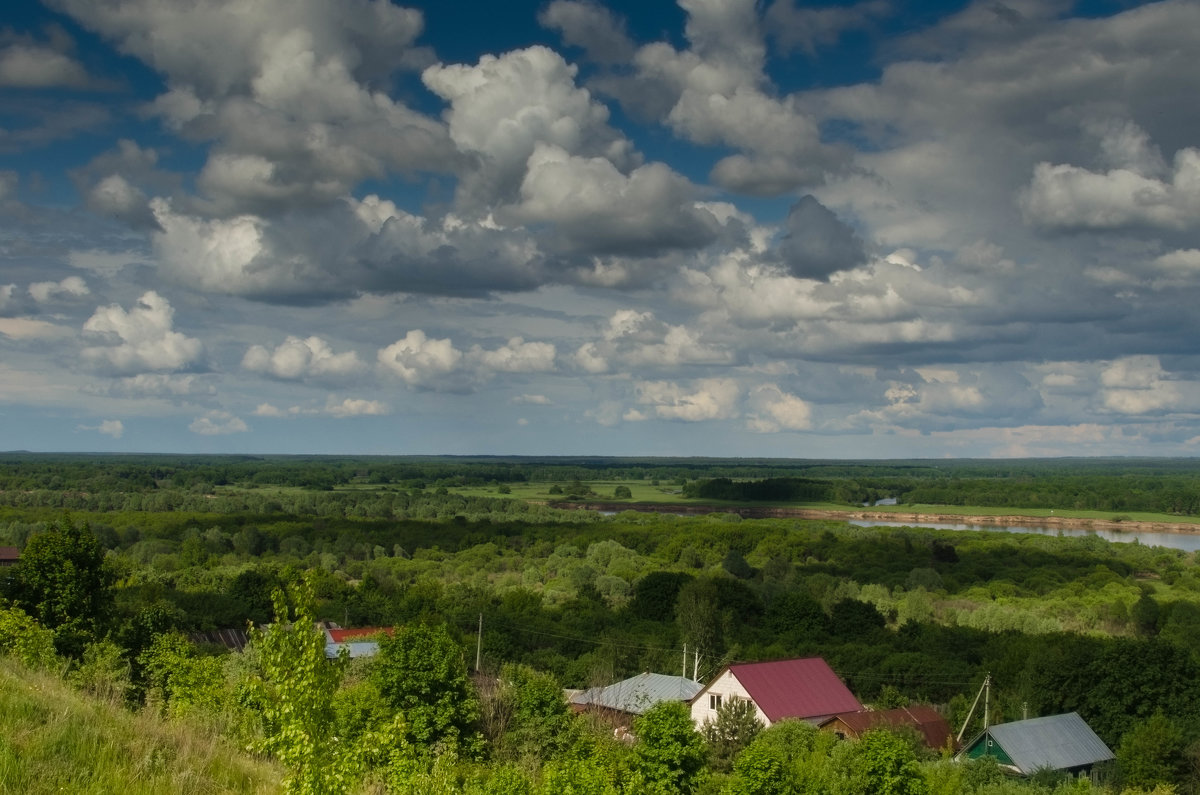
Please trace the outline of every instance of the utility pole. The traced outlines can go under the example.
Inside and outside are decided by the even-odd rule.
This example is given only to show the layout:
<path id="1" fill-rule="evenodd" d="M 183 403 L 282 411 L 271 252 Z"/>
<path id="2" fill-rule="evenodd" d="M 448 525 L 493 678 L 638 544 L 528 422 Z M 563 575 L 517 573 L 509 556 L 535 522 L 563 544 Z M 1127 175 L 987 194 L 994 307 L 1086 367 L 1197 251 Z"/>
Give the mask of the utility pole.
<path id="1" fill-rule="evenodd" d="M 479 620 L 477 638 L 477 650 L 475 664 L 475 671 L 477 675 L 480 671 L 481 663 L 482 633 L 483 617 L 481 612 L 479 615 Z"/>
<path id="2" fill-rule="evenodd" d="M 984 685 L 985 689 L 984 704 L 984 728 L 985 730 L 990 726 L 989 718 L 990 696 L 990 687 L 991 677 L 990 679 L 990 673 L 985 676 Z"/>
<path id="3" fill-rule="evenodd" d="M 956 738 L 957 742 L 961 743 L 963 736 L 973 714 L 980 701 L 981 697 L 984 698 L 984 729 L 986 730 L 989 724 L 988 705 L 990 698 L 990 686 L 991 680 L 990 673 L 987 673 L 980 689 Z"/>

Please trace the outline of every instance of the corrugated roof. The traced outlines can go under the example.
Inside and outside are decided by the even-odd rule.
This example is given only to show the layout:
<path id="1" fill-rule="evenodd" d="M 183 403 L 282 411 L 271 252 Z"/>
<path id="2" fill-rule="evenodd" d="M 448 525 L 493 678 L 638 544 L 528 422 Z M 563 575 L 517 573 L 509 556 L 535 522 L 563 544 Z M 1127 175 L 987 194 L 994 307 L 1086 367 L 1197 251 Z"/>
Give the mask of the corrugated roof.
<path id="1" fill-rule="evenodd" d="M 572 704 L 600 706 L 639 715 L 661 701 L 687 701 L 694 697 L 703 687 L 699 682 L 679 676 L 673 676 L 647 672 L 602 688 L 592 688 L 570 698 Z"/>
<path id="2" fill-rule="evenodd" d="M 914 704 L 907 707 L 876 711 L 868 711 L 838 714 L 822 722 L 822 727 L 836 721 L 842 722 L 857 735 L 879 726 L 896 727 L 908 726 L 915 729 L 921 733 L 928 748 L 945 748 L 952 733 L 948 723 L 935 709 L 927 705 Z"/>
<path id="3" fill-rule="evenodd" d="M 729 669 L 762 711 L 772 723 L 785 718 L 818 718 L 846 712 L 856 712 L 865 709 L 822 658 L 801 658 L 766 662 L 731 664 Z"/>
<path id="4" fill-rule="evenodd" d="M 343 648 L 348 651 L 348 655 L 352 660 L 361 657 L 368 657 L 376 655 L 379 650 L 379 644 L 372 641 L 370 642 L 351 642 L 327 644 L 325 648 L 325 656 L 329 659 L 336 659 Z"/>
<path id="5" fill-rule="evenodd" d="M 1084 766 L 1115 758 L 1113 753 L 1076 712 L 1043 717 L 991 726 L 986 732 L 1004 751 L 1023 774 L 1030 775 L 1042 768 L 1062 770 Z"/>
<path id="6" fill-rule="evenodd" d="M 15 561 L 20 559 L 20 552 L 17 547 L 7 546 L 0 546 L 0 561 Z"/>

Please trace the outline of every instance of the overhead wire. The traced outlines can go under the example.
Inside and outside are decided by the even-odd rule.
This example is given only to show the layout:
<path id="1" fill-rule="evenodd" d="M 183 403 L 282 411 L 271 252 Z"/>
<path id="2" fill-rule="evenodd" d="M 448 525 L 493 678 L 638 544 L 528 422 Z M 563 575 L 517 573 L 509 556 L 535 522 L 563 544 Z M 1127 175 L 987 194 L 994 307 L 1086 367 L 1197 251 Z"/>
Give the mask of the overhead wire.
<path id="1" fill-rule="evenodd" d="M 519 626 L 506 619 L 493 618 L 491 622 L 506 625 L 507 630 L 525 634 L 553 638 L 597 646 L 612 646 L 619 649 L 658 652 L 677 656 L 684 653 L 683 647 L 673 648 L 626 642 L 609 637 L 603 638 L 585 638 L 562 633 L 540 630 Z M 834 669 L 835 674 L 843 678 L 864 679 L 889 683 L 908 684 L 912 683 L 972 687 L 976 685 L 977 681 L 970 681 L 915 675 L 868 673 L 860 673 Z"/>

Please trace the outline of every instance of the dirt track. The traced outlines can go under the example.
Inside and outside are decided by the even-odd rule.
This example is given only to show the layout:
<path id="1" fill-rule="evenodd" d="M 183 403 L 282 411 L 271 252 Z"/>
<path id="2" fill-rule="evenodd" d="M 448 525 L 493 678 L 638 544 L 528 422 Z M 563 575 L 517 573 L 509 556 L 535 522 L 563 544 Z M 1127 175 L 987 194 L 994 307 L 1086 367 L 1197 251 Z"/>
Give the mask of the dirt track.
<path id="1" fill-rule="evenodd" d="M 847 520 L 868 520 L 898 522 L 1008 526 L 1029 526 L 1073 529 L 1138 532 L 1200 533 L 1200 523 L 1178 522 L 1152 522 L 1128 520 L 1106 520 L 1051 516 L 995 515 L 972 515 L 857 509 L 838 510 L 743 506 L 739 507 L 686 504 L 601 502 L 559 502 L 553 504 L 559 508 L 618 512 L 629 511 L 664 513 L 683 515 L 701 515 L 714 512 L 735 513 L 745 518 L 783 518 Z"/>

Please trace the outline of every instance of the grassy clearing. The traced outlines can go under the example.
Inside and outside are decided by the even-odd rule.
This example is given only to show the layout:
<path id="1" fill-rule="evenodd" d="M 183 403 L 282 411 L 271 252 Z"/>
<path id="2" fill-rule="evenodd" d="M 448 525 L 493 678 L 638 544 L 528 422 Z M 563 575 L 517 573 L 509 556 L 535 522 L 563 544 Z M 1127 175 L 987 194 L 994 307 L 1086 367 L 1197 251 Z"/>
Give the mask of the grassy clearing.
<path id="1" fill-rule="evenodd" d="M 904 514 L 919 513 L 959 516 L 990 516 L 1053 517 L 1113 521 L 1196 524 L 1200 528 L 1200 517 L 1146 512 L 1124 512 L 1060 509 L 914 504 L 874 506 L 868 509 L 875 512 Z M 585 498 L 592 501 L 612 501 L 613 490 L 620 485 L 629 487 L 633 498 L 621 501 L 663 504 L 702 504 L 723 507 L 776 507 L 836 511 L 861 511 L 863 507 L 834 503 L 807 503 L 795 502 L 769 503 L 690 499 L 683 496 L 678 486 L 666 484 L 654 486 L 644 481 L 587 481 L 596 496 Z M 510 494 L 500 494 L 497 485 L 455 488 L 452 492 L 466 496 L 505 497 L 530 501 L 545 501 L 564 498 L 548 492 L 553 483 L 509 483 Z M 556 484 L 565 488 L 568 483 Z"/>
<path id="2" fill-rule="evenodd" d="M 29 671 L 10 659 L 0 657 L 0 792 L 18 792 L 28 795 L 56 792 L 134 795 L 168 793 L 277 793 L 282 774 L 277 767 L 239 752 L 221 738 L 180 721 L 166 722 L 148 713 L 132 714 L 120 707 L 81 695 L 54 676 Z"/>
<path id="3" fill-rule="evenodd" d="M 593 501 L 612 501 L 614 489 L 618 486 L 625 486 L 630 489 L 632 497 L 624 502 L 679 503 L 697 502 L 683 497 L 679 492 L 681 487 L 675 485 L 663 484 L 655 486 L 645 481 L 591 480 L 585 482 L 596 494 L 585 499 Z M 557 483 L 544 482 L 530 483 L 512 483 L 506 484 L 512 493 L 506 494 L 499 493 L 497 485 L 466 487 L 454 487 L 451 492 L 465 496 L 492 497 L 505 497 L 533 501 L 546 501 L 554 499 L 565 499 L 564 494 L 550 494 L 550 489 L 554 484 L 565 490 L 569 483 L 564 481 Z"/>
<path id="4" fill-rule="evenodd" d="M 870 510 L 882 513 L 922 513 L 955 516 L 992 516 L 1053 517 L 1110 521 L 1195 524 L 1200 528 L 1200 516 L 1185 516 L 1163 513 L 1058 509 L 917 504 L 905 504 L 893 506 L 871 506 Z M 793 502 L 767 503 L 693 499 L 682 496 L 680 486 L 664 482 L 654 486 L 649 481 L 589 480 L 587 484 L 595 493 L 582 501 L 614 501 L 613 493 L 616 486 L 627 486 L 631 492 L 631 498 L 616 501 L 632 503 L 679 504 L 701 504 L 722 507 L 778 507 L 838 511 L 861 510 L 860 506 L 831 503 L 809 503 Z M 554 484 L 565 490 L 569 483 L 563 482 L 521 482 L 504 484 L 510 493 L 501 493 L 499 484 L 453 487 L 451 493 L 471 497 L 506 498 L 534 502 L 546 502 L 564 499 L 564 495 L 549 493 Z M 362 484 L 348 484 L 336 487 L 338 491 L 392 491 L 399 487 Z M 304 493 L 312 490 L 301 487 L 273 487 L 257 489 L 257 493 Z M 217 492 L 245 490 L 239 487 L 224 487 Z"/>

